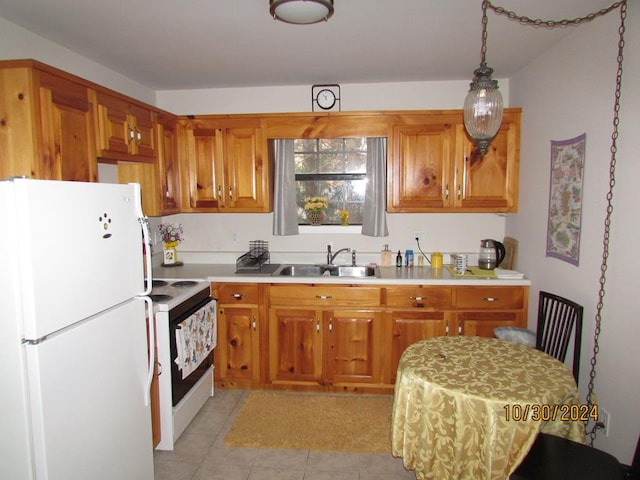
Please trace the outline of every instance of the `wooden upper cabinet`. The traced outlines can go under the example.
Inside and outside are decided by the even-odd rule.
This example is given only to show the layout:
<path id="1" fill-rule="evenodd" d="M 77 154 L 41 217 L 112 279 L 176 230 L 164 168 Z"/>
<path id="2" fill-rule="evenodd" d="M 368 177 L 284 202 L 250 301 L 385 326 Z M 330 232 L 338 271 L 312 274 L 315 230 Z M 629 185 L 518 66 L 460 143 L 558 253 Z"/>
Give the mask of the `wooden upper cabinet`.
<path id="1" fill-rule="evenodd" d="M 33 178 L 78 181 L 97 181 L 97 165 L 95 151 L 93 109 L 88 88 L 73 77 L 34 61 L 0 61 L 0 170 L 0 178 L 23 175 Z"/>
<path id="2" fill-rule="evenodd" d="M 397 115 L 392 121 L 387 172 L 387 211 L 395 212 L 517 212 L 520 127 L 520 109 L 506 109 L 502 125 L 484 157 L 480 156 L 467 134 L 463 123 L 461 111 L 436 112 L 428 115 Z"/>
<path id="3" fill-rule="evenodd" d="M 504 115 L 501 127 L 496 136 L 492 141 L 486 154 L 482 157 L 466 133 L 464 125 L 456 124 L 456 146 L 455 150 L 456 164 L 456 189 L 454 202 L 457 208 L 490 212 L 517 212 L 518 196 L 519 149 L 520 113 L 508 112 Z"/>
<path id="4" fill-rule="evenodd" d="M 268 166 L 265 142 L 260 119 L 232 119 L 227 121 L 200 119 L 185 121 L 179 130 L 179 139 L 182 156 L 182 169 L 185 173 L 183 180 L 183 211 L 204 212 L 269 212 L 271 208 L 272 171 Z"/>
<path id="5" fill-rule="evenodd" d="M 131 162 L 118 162 L 117 169 L 119 183 L 137 182 L 141 185 L 142 203 L 144 214 L 151 216 L 159 216 L 180 213 L 180 197 L 179 174 L 177 154 L 177 147 L 176 126 L 177 118 L 171 115 L 158 113 L 158 121 L 154 130 L 155 141 L 158 146 L 156 159 L 154 163 Z"/>
<path id="6" fill-rule="evenodd" d="M 125 97 L 100 91 L 96 93 L 98 134 L 98 156 L 105 159 L 123 161 L 137 161 L 153 163 L 156 157 L 156 135 L 155 131 L 156 115 L 153 110 L 142 105 L 134 103 Z"/>
<path id="7" fill-rule="evenodd" d="M 392 161 L 388 162 L 387 184 L 388 188 L 388 212 L 404 212 L 421 211 L 429 209 L 440 210 L 449 206 L 448 193 L 450 186 L 452 151 L 452 133 L 450 124 L 435 124 L 431 125 L 410 125 L 394 126 L 392 130 Z"/>

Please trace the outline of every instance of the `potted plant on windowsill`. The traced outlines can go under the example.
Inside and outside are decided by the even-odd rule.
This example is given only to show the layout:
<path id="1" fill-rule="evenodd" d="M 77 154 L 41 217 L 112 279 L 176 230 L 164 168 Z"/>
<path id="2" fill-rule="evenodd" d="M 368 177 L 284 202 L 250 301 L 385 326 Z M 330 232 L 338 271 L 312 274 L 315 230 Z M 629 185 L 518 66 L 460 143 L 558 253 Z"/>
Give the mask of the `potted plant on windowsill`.
<path id="1" fill-rule="evenodd" d="M 325 211 L 328 207 L 327 198 L 325 197 L 305 197 L 305 205 L 304 207 L 306 214 L 307 219 L 311 225 L 321 225 L 324 220 L 325 216 Z"/>

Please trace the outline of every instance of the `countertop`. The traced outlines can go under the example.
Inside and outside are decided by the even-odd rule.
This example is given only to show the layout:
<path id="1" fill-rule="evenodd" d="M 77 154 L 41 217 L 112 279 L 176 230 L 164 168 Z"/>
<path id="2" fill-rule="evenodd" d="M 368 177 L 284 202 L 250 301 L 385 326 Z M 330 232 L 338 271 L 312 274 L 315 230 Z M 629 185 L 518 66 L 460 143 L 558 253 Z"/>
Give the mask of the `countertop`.
<path id="1" fill-rule="evenodd" d="M 171 267 L 156 266 L 153 270 L 153 277 L 165 279 L 205 279 L 212 282 L 287 283 L 339 284 L 404 285 L 448 285 L 471 286 L 516 286 L 531 285 L 531 281 L 527 278 L 517 279 L 507 279 L 472 277 L 456 277 L 449 272 L 448 268 L 434 269 L 427 267 L 380 267 L 380 277 L 358 278 L 324 276 L 318 277 L 288 277 L 272 276 L 267 273 L 235 273 L 235 264 L 184 264 L 183 266 Z"/>

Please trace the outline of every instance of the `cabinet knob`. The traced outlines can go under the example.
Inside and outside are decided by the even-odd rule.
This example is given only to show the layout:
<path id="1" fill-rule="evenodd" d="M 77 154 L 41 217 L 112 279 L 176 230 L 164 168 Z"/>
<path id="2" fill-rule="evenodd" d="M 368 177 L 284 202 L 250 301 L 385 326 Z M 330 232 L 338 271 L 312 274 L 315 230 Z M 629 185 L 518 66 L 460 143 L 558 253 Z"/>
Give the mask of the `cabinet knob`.
<path id="1" fill-rule="evenodd" d="M 241 293 L 234 293 L 230 295 L 236 300 L 240 300 L 245 296 Z"/>
<path id="2" fill-rule="evenodd" d="M 252 318 L 252 329 L 255 331 L 257 328 L 257 323 L 256 318 L 254 315 Z"/>
<path id="3" fill-rule="evenodd" d="M 490 302 L 494 302 L 499 301 L 499 298 L 497 297 L 481 297 L 482 302 L 483 301 Z"/>
<path id="4" fill-rule="evenodd" d="M 320 321 L 318 317 L 316 320 L 316 329 L 319 334 L 320 331 Z"/>

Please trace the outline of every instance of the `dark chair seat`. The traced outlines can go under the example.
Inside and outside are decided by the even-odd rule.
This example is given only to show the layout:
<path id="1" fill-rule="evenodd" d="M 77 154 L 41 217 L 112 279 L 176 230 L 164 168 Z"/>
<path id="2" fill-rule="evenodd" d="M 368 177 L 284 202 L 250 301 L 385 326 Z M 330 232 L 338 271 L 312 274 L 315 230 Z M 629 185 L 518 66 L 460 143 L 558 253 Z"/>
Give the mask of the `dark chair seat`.
<path id="1" fill-rule="evenodd" d="M 615 457 L 607 453 L 588 446 L 552 435 L 540 433 L 526 458 L 511 476 L 509 480 L 625 480 L 625 475 L 623 467 Z"/>

